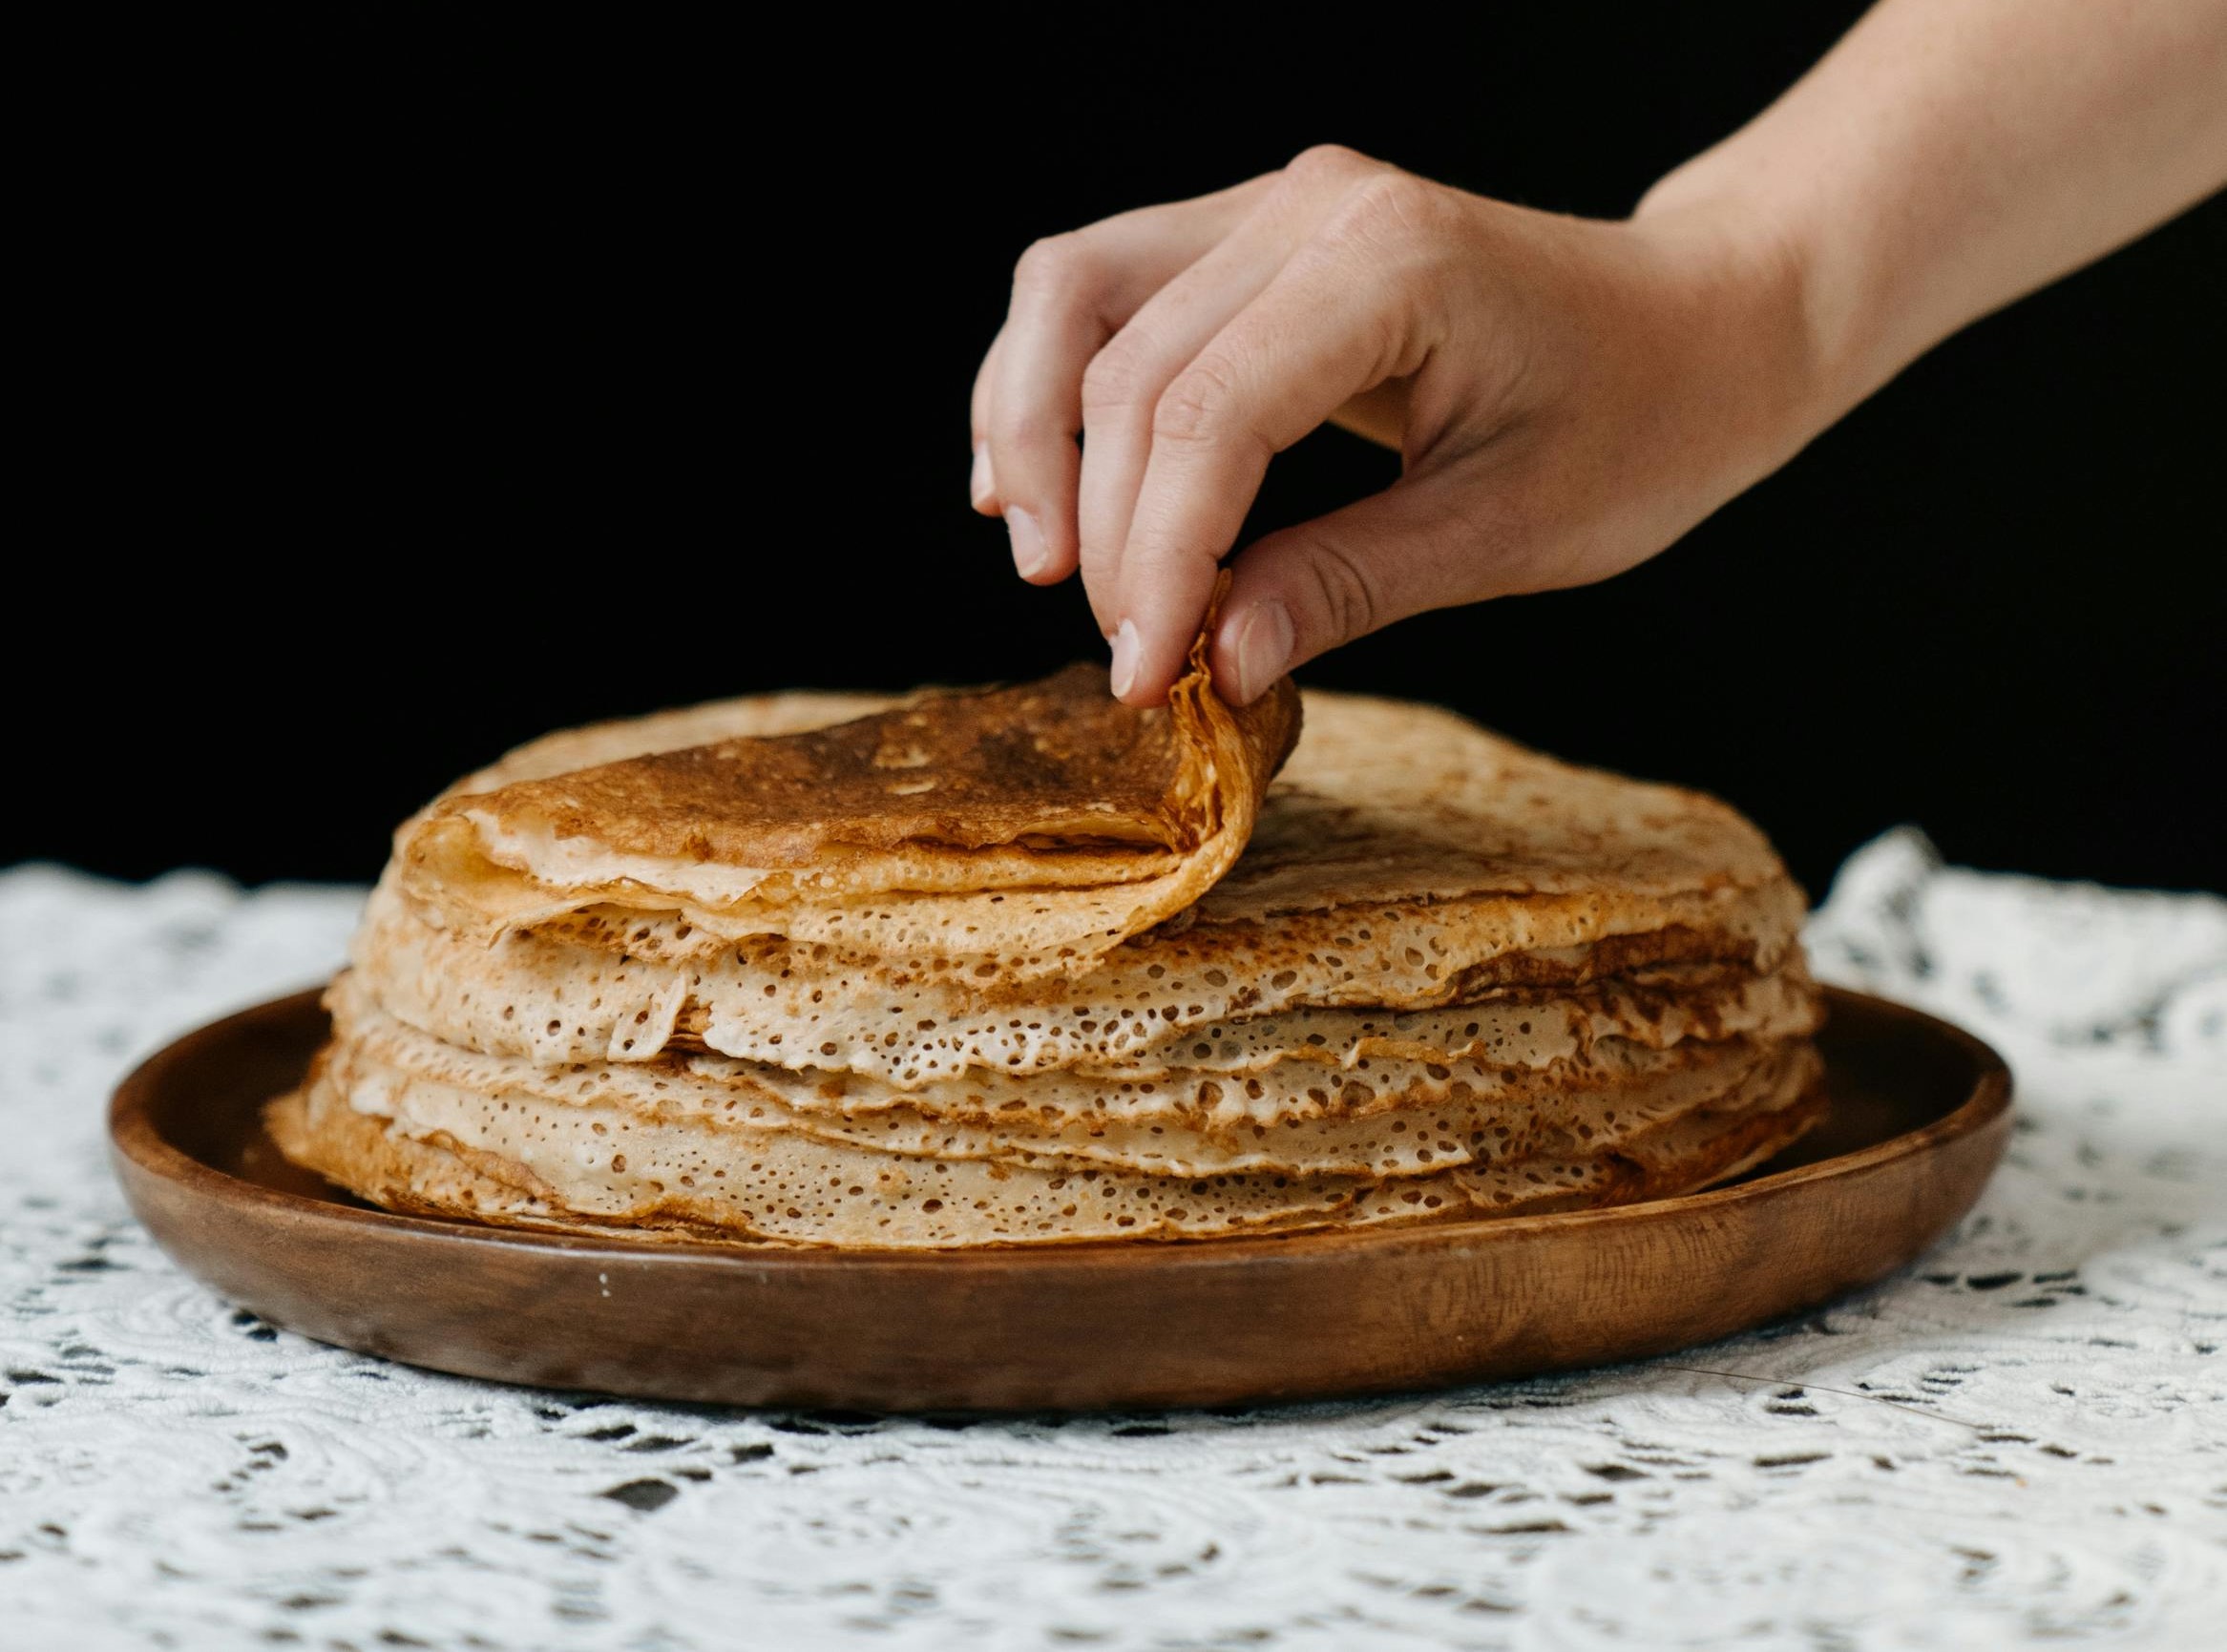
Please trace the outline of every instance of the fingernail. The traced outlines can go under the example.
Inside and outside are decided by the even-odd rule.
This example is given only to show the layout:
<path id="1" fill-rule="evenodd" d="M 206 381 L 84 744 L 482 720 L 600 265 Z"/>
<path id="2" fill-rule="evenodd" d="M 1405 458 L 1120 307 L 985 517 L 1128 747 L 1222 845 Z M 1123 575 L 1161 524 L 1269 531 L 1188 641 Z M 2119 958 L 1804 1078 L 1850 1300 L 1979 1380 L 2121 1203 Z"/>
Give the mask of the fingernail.
<path id="1" fill-rule="evenodd" d="M 989 501 L 994 491 L 994 484 L 986 444 L 977 444 L 974 447 L 970 485 L 971 497 L 975 505 L 981 508 Z"/>
<path id="2" fill-rule="evenodd" d="M 1008 506 L 1004 513 L 1009 532 L 1013 557 L 1019 573 L 1025 578 L 1033 577 L 1043 569 L 1048 559 L 1048 551 L 1041 533 L 1033 515 L 1022 508 Z"/>
<path id="3" fill-rule="evenodd" d="M 1236 691 L 1239 702 L 1249 704 L 1259 697 L 1288 669 L 1294 647 L 1295 634 L 1289 612 L 1282 601 L 1271 598 L 1254 603 L 1243 617 L 1235 639 Z"/>
<path id="4" fill-rule="evenodd" d="M 1140 647 L 1139 638 L 1133 620 L 1124 619 L 1111 642 L 1110 688 L 1116 699 L 1125 697 L 1134 683 L 1138 669 Z"/>

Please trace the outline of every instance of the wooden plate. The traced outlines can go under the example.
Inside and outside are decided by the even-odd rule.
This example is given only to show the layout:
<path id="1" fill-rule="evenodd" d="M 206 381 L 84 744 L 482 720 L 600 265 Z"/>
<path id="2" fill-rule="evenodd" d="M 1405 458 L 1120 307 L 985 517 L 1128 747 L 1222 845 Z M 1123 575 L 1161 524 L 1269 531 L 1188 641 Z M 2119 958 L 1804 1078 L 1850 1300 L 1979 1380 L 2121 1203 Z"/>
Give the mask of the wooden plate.
<path id="1" fill-rule="evenodd" d="M 1823 1044 L 1835 1108 L 1827 1123 L 1761 1171 L 1712 1192 L 1609 1210 L 1351 1233 L 1131 1245 L 1091 1244 L 953 1253 L 845 1252 L 552 1236 L 379 1212 L 284 1161 L 261 1129 L 260 1103 L 297 1082 L 327 1025 L 314 993 L 268 1003 L 190 1034 L 146 1061 L 116 1091 L 110 1116 L 113 1160 L 134 1211 L 187 1271 L 270 1322 L 316 1339 L 443 1370 L 522 1383 L 683 1400 L 891 1410 L 1091 1409 L 1202 1405 L 1422 1388 L 1638 1358 L 1721 1337 L 1873 1282 L 1919 1255 L 1973 1204 L 2008 1137 L 2008 1071 L 1985 1044 L 1917 1011 L 1837 991 Z"/>

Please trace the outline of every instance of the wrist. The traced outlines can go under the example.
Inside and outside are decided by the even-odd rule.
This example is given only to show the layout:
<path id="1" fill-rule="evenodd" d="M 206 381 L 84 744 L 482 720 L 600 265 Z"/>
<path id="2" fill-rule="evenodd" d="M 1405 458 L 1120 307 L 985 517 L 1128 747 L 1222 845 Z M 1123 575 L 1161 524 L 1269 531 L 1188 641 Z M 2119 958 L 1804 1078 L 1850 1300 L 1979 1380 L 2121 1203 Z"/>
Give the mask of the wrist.
<path id="1" fill-rule="evenodd" d="M 1785 145 L 1765 143 L 1751 129 L 1694 157 L 1659 179 L 1634 210 L 1633 223 L 1708 225 L 1750 265 L 1774 267 L 1798 333 L 1807 380 L 1798 446 L 1826 428 L 1893 377 L 1931 338 L 1913 341 L 1899 336 L 1890 273 L 1908 270 L 1913 251 L 1895 242 L 1897 217 L 1886 205 L 1878 178 L 1842 169 L 1820 178 L 1830 158 Z"/>
<path id="2" fill-rule="evenodd" d="M 1834 343 L 1818 327 L 1812 250 L 1785 220 L 1733 194 L 1666 190 L 1660 184 L 1641 203 L 1628 225 L 1684 298 L 1675 329 L 1692 354 L 1691 370 L 1708 383 L 1723 438 L 1720 456 L 1724 497 L 1743 490 L 1782 465 L 1845 410 L 1843 382 Z"/>

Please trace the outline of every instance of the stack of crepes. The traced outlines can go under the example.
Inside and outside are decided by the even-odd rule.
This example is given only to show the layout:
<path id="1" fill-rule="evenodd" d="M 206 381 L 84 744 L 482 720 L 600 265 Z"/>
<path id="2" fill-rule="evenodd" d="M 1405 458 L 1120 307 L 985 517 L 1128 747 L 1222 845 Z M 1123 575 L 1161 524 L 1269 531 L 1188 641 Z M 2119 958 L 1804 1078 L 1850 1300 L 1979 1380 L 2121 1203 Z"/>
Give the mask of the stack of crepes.
<path id="1" fill-rule="evenodd" d="M 1594 1207 L 1696 1189 L 1760 1162 L 1819 1117 L 1818 999 L 1798 952 L 1803 898 L 1760 833 L 1712 799 L 1562 764 L 1431 706 L 1318 694 L 1290 688 L 1233 712 L 1212 693 L 1200 651 L 1165 709 L 1124 708 L 1089 667 L 1021 687 L 882 701 L 830 695 L 760 697 L 553 736 L 462 782 L 405 826 L 330 1004 L 335 1031 L 303 1089 L 271 1104 L 270 1130 L 287 1156 L 388 1208 L 543 1227 L 840 1246 L 944 1247 L 1286 1232 Z"/>

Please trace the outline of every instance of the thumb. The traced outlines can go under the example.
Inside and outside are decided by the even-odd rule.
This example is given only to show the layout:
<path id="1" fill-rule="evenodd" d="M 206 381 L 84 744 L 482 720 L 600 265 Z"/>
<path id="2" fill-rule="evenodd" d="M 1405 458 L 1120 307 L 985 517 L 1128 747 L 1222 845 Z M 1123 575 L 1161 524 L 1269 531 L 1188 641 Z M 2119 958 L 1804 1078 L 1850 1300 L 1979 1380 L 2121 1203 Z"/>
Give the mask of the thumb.
<path id="1" fill-rule="evenodd" d="M 1268 535 L 1231 560 L 1232 579 L 1212 646 L 1211 666 L 1226 699 L 1249 704 L 1291 668 L 1412 614 L 1517 590 L 1514 577 L 1502 584 L 1493 576 L 1513 533 L 1475 477 L 1462 477 L 1459 467 L 1412 479 L 1314 520 Z"/>

